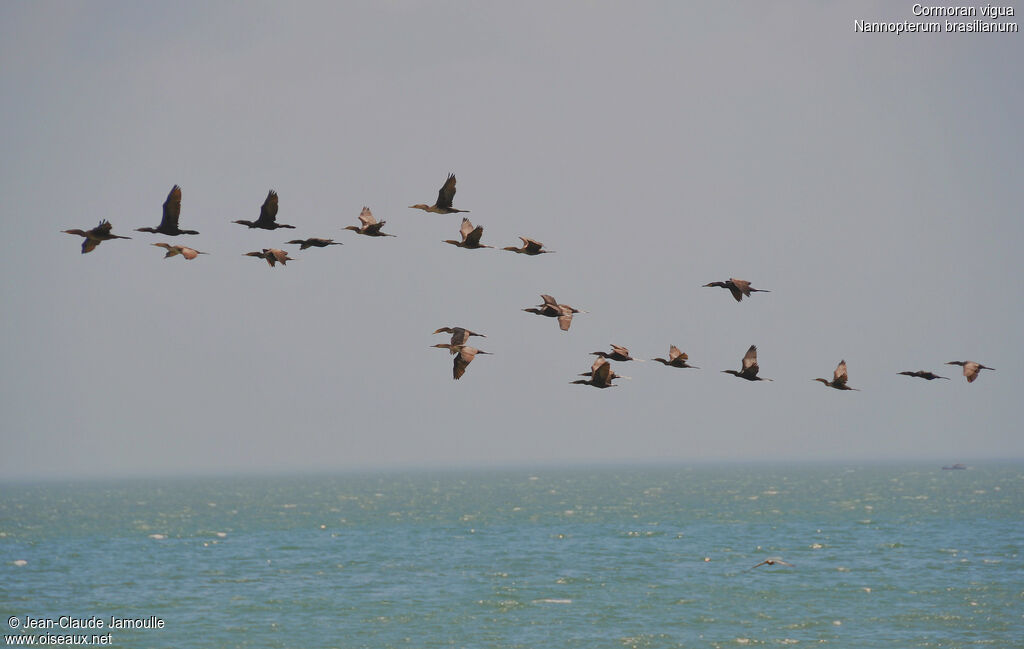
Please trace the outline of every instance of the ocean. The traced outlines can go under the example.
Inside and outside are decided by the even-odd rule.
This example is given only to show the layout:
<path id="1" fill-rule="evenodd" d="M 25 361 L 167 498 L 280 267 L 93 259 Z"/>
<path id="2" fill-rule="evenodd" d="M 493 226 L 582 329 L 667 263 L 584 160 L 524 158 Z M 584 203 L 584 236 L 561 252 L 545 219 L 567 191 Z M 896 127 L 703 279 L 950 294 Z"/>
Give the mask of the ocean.
<path id="1" fill-rule="evenodd" d="M 123 480 L 64 483 L 0 483 L 0 607 L 5 641 L 148 648 L 312 647 L 631 648 L 782 646 L 881 648 L 1024 647 L 1024 463 L 971 464 L 967 470 L 943 470 L 935 464 L 747 464 L 417 471 L 298 476 Z"/>

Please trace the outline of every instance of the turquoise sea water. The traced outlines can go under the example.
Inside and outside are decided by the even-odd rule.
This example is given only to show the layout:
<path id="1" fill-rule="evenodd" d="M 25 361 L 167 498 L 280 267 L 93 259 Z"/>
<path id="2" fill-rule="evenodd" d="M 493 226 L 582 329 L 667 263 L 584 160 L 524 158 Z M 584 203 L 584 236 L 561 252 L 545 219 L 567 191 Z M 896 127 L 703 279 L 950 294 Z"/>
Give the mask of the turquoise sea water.
<path id="1" fill-rule="evenodd" d="M 110 647 L 688 647 L 796 646 L 869 647 L 1023 647 L 1024 638 L 1024 464 L 1002 463 L 949 472 L 932 465 L 736 465 L 382 473 L 333 476 L 115 481 L 66 484 L 0 484 L 0 622 L 6 634 L 26 633 L 9 627 L 10 617 L 52 620 L 56 628 L 30 631 L 33 636 L 109 632 Z M 60 619 L 161 619 L 164 628 L 81 630 L 59 629 Z M 794 564 L 749 568 L 771 556 Z"/>

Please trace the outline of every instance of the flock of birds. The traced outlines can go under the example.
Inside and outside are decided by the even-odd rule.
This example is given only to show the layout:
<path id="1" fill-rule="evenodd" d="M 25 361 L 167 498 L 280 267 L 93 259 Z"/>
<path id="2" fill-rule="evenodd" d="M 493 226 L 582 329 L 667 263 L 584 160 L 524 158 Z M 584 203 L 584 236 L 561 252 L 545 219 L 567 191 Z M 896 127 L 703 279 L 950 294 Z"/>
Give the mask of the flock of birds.
<path id="1" fill-rule="evenodd" d="M 624 362 L 642 360 L 633 358 L 627 348 L 612 344 L 610 352 L 591 352 L 596 358 L 589 371 L 579 374 L 585 378 L 570 382 L 603 389 L 615 386 L 614 379 L 623 378 L 614 371 L 610 361 Z M 460 379 L 476 356 L 490 353 L 469 345 L 469 337 L 487 337 L 459 326 L 444 326 L 433 333 L 449 333 L 450 341 L 432 346 L 447 349 L 454 358 L 453 379 Z M 184 230 L 179 227 L 182 196 L 181 188 L 175 184 L 164 203 L 161 223 L 156 227 L 137 227 L 136 231 L 172 236 L 200 234 L 194 230 Z M 569 331 L 574 314 L 587 312 L 559 302 L 551 295 L 541 295 L 542 304 L 522 310 L 533 314 L 555 318 L 562 331 Z M 270 190 L 255 221 L 237 220 L 232 222 L 256 230 L 296 229 L 292 225 L 277 223 L 278 194 Z M 103 220 L 91 230 L 71 229 L 62 232 L 83 237 L 81 253 L 89 253 L 104 241 L 132 238 L 113 234 L 111 222 Z M 450 214 L 469 212 L 452 207 L 457 185 L 454 174 L 449 174 L 433 205 L 416 204 L 409 207 L 437 214 Z M 484 228 L 463 217 L 460 229 L 461 240 L 448 239 L 443 242 L 465 249 L 494 248 L 481 243 Z M 343 228 L 370 237 L 395 237 L 382 231 L 385 221 L 377 221 L 368 207 L 363 208 L 358 218 L 360 225 Z M 740 370 L 721 371 L 749 381 L 772 381 L 758 375 L 757 347 L 753 344 L 742 357 Z M 725 281 L 711 282 L 703 286 L 727 289 L 738 303 L 754 293 L 771 291 L 752 287 L 749 281 L 732 278 Z M 842 359 L 834 371 L 832 381 L 820 377 L 814 380 L 836 390 L 858 390 L 849 386 L 846 362 Z M 264 259 L 272 267 L 294 260 L 284 249 L 264 248 L 243 255 Z M 520 236 L 522 246 L 505 246 L 502 250 L 533 256 L 554 252 L 546 249 L 540 241 Z M 179 255 L 188 261 L 206 253 L 187 246 L 159 242 L 151 245 L 165 249 L 165 259 Z M 670 367 L 700 369 L 688 363 L 689 356 L 671 344 L 668 358 L 651 359 Z M 975 381 L 981 370 L 995 370 L 976 361 L 951 361 L 945 364 L 960 366 L 968 383 Z M 312 237 L 287 241 L 288 245 L 298 245 L 301 251 L 311 247 L 321 248 L 342 244 L 326 238 Z M 949 379 L 929 371 L 902 371 L 897 374 L 928 380 Z"/>

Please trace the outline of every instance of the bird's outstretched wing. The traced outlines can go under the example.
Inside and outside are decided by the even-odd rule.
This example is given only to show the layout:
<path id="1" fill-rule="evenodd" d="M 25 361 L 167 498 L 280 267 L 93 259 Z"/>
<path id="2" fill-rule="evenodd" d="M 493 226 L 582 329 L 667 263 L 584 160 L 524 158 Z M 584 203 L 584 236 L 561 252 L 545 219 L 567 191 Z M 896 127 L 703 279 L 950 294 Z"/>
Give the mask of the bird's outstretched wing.
<path id="1" fill-rule="evenodd" d="M 834 371 L 834 376 L 833 383 L 840 385 L 846 385 L 848 379 L 847 368 L 845 360 L 841 360 L 841 361 Z"/>
<path id="2" fill-rule="evenodd" d="M 537 253 L 541 251 L 543 247 L 543 243 L 524 237 L 519 236 L 524 245 L 525 252 L 533 254 Z"/>
<path id="3" fill-rule="evenodd" d="M 364 206 L 358 218 L 364 228 L 366 228 L 376 223 L 376 220 L 371 211 L 368 207 Z"/>
<path id="4" fill-rule="evenodd" d="M 258 222 L 263 223 L 272 223 L 275 221 L 278 211 L 278 196 L 275 190 L 270 190 L 262 206 Z"/>
<path id="5" fill-rule="evenodd" d="M 592 382 L 596 385 L 608 385 L 611 380 L 611 363 L 605 362 L 594 368 L 592 374 Z"/>
<path id="6" fill-rule="evenodd" d="M 439 190 L 436 205 L 439 208 L 452 208 L 453 201 L 456 190 L 456 177 L 450 173 L 446 181 Z"/>
<path id="7" fill-rule="evenodd" d="M 467 218 L 463 218 L 460 228 L 460 234 L 463 241 L 466 242 L 470 234 L 474 231 L 474 227 L 472 223 Z"/>
<path id="8" fill-rule="evenodd" d="M 467 235 L 463 228 L 464 240 L 467 245 L 472 247 L 479 246 L 483 231 L 483 226 L 476 226 Z"/>
<path id="9" fill-rule="evenodd" d="M 750 282 L 748 281 L 734 278 L 730 278 L 729 282 L 734 285 L 737 290 L 743 295 L 748 297 L 751 295 L 750 286 Z M 735 291 L 734 294 L 735 297 Z"/>
<path id="10" fill-rule="evenodd" d="M 177 230 L 181 208 L 182 192 L 180 186 L 175 185 L 169 193 L 163 205 L 163 209 L 162 218 L 159 229 L 164 229 Z"/>
<path id="11" fill-rule="evenodd" d="M 757 349 L 755 345 L 752 345 L 748 350 L 742 360 L 742 368 L 745 373 L 749 371 L 756 375 L 758 370 L 757 355 Z"/>
<path id="12" fill-rule="evenodd" d="M 383 221 L 375 222 L 364 227 L 365 234 L 370 235 L 395 236 L 393 235 L 387 235 L 381 232 L 382 228 L 387 222 L 382 220 Z"/>
<path id="13" fill-rule="evenodd" d="M 572 321 L 572 313 L 568 312 L 558 316 L 557 321 L 561 330 L 564 331 L 569 331 Z"/>
<path id="14" fill-rule="evenodd" d="M 476 356 L 476 349 L 466 347 L 462 347 L 457 355 L 455 356 L 453 368 L 453 378 L 456 380 L 460 379 L 464 374 L 468 366 Z"/>

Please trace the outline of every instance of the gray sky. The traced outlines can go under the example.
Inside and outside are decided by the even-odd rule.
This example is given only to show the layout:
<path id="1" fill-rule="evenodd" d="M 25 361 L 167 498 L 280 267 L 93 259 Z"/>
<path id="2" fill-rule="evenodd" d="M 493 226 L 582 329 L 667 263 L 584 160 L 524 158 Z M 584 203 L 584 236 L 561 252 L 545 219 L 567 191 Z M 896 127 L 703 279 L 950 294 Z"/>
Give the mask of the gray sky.
<path id="1" fill-rule="evenodd" d="M 914 20 L 910 3 L 484 3 L 450 2 L 283 3 L 43 2 L 0 3 L 0 170 L 2 261 L 0 476 L 11 478 L 416 466 L 628 461 L 933 459 L 937 462 L 1024 456 L 1019 412 L 1022 311 L 1022 46 L 1020 34 L 855 34 L 854 20 Z M 558 253 L 532 258 L 495 250 L 463 251 L 440 242 L 457 236 L 460 217 L 407 209 L 412 203 L 432 203 L 448 171 L 458 175 L 456 204 L 485 229 L 483 242 L 501 247 L 530 235 Z M 625 345 L 641 359 L 664 355 L 676 343 L 701 370 L 678 370 L 650 362 L 615 365 L 628 379 L 609 391 L 567 384 L 611 343 Z M 486 333 L 485 351 L 457 383 L 434 328 L 456 324 Z M 276 270 L 241 253 L 282 244 L 294 235 L 333 237 L 345 246 L 291 252 L 298 260 Z M 183 186 L 182 226 L 202 233 L 173 239 L 131 230 L 159 223 L 162 202 L 174 183 Z M 280 192 L 280 221 L 298 226 L 295 231 L 251 231 L 230 221 L 255 218 L 269 188 Z M 523 313 L 544 292 L 585 311 L 564 334 L 553 320 Z M 91 228 L 104 217 L 132 241 L 108 241 L 86 256 L 64 228 Z M 374 240 L 345 231 L 367 204 L 398 238 Z M 761 373 L 775 382 L 750 383 L 728 376 L 750 344 L 758 344 Z M 701 286 L 734 275 L 771 291 L 736 304 L 726 291 Z M 859 392 L 838 392 L 819 385 L 842 357 Z M 996 367 L 970 386 L 947 361 L 968 359 Z M 187 263 L 147 244 L 181 242 L 212 254 Z M 895 375 L 920 368 L 955 379 L 930 382 Z"/>

